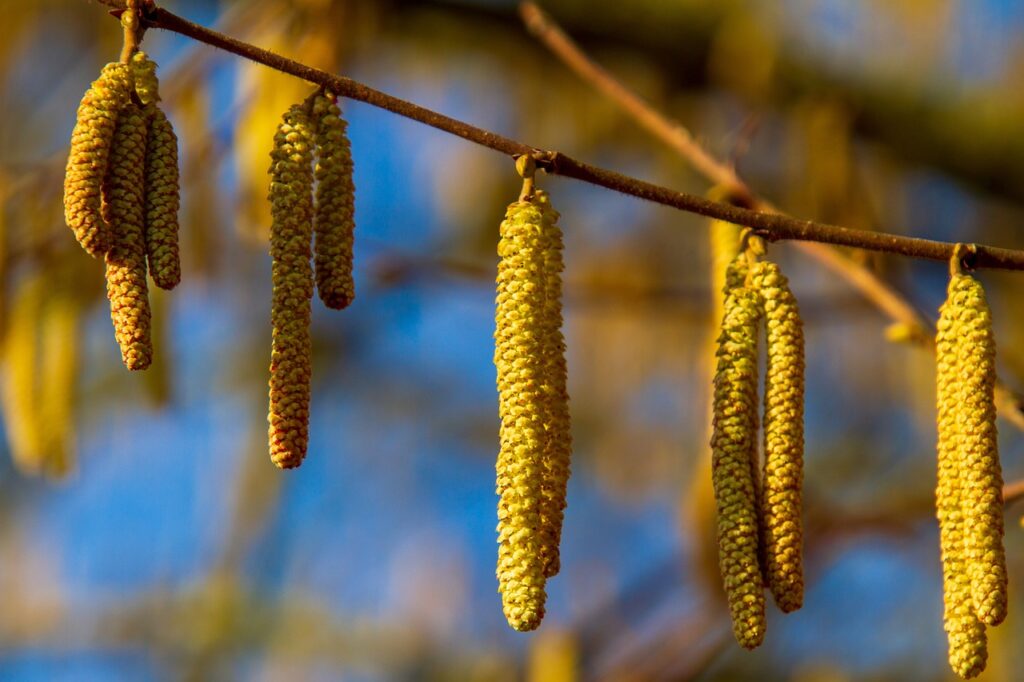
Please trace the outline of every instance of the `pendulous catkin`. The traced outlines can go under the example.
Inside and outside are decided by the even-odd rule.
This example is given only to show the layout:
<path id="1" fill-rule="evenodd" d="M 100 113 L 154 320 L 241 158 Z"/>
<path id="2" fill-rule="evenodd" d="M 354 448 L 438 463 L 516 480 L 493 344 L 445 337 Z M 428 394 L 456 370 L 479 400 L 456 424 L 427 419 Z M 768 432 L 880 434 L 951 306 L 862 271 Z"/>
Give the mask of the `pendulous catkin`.
<path id="1" fill-rule="evenodd" d="M 719 563 L 736 639 L 744 648 L 753 649 L 762 643 L 766 628 L 764 588 L 759 558 L 760 523 L 755 488 L 756 471 L 752 465 L 757 446 L 758 329 L 762 308 L 759 293 L 742 285 L 728 289 L 717 353 L 718 362 L 714 383 L 712 439 L 712 476 L 716 499 L 719 554 Z M 726 277 L 727 285 L 737 283 L 746 267 L 744 253 L 734 260 Z"/>
<path id="2" fill-rule="evenodd" d="M 311 255 L 313 200 L 313 181 L 312 158 L 313 134 L 309 116 L 302 106 L 294 105 L 285 114 L 275 136 L 270 170 L 271 180 L 269 196 L 272 214 L 270 245 L 272 261 L 272 351 L 269 387 L 269 444 L 271 459 L 280 469 L 300 466 L 307 450 L 311 371 L 311 348 L 310 327 L 313 274 L 310 261 Z"/>
<path id="3" fill-rule="evenodd" d="M 800 609 L 803 600 L 802 537 L 802 512 L 804 380 L 805 365 L 803 327 L 796 300 L 778 266 L 770 261 L 761 261 L 752 266 L 750 273 L 751 285 L 759 294 L 763 305 L 766 334 L 767 360 L 764 400 L 764 468 L 760 494 L 763 549 L 765 577 L 776 603 L 784 613 Z"/>
<path id="4" fill-rule="evenodd" d="M 948 641 L 948 658 L 953 671 L 965 679 L 973 678 L 984 670 L 987 658 L 987 641 L 984 624 L 975 615 L 971 593 L 971 583 L 964 546 L 963 471 L 960 450 L 958 419 L 962 398 L 959 377 L 958 343 L 961 334 L 960 313 L 954 296 L 950 296 L 940 310 L 936 339 L 937 383 L 938 474 L 936 492 L 936 511 L 940 529 L 940 544 L 943 569 L 944 625 Z M 949 293 L 953 294 L 953 284 L 951 280 Z"/>
<path id="5" fill-rule="evenodd" d="M 104 186 L 103 218 L 109 226 L 111 237 L 110 247 L 106 254 L 107 295 L 110 302 L 112 322 L 125 366 L 132 371 L 148 368 L 152 358 L 150 306 L 148 298 L 144 214 L 144 164 L 147 126 L 142 111 L 130 104 L 120 114 L 110 152 L 109 167 Z"/>
<path id="6" fill-rule="evenodd" d="M 96 257 L 103 255 L 111 247 L 111 237 L 101 209 L 104 180 L 107 176 L 109 157 L 120 111 L 128 104 L 131 87 L 131 73 L 128 64 L 112 63 L 104 66 L 99 77 L 85 94 L 79 106 L 72 135 L 64 182 L 64 204 L 65 220 L 86 252 Z"/>
<path id="7" fill-rule="evenodd" d="M 139 103 L 146 105 L 154 104 L 160 100 L 159 93 L 159 86 L 157 74 L 157 65 L 141 50 L 131 56 L 130 65 L 134 87 L 134 92 Z"/>
<path id="8" fill-rule="evenodd" d="M 544 482 L 542 493 L 541 522 L 549 529 L 550 545 L 541 549 L 545 559 L 545 574 L 549 579 L 560 571 L 560 543 L 571 463 L 572 438 L 567 381 L 566 345 L 562 331 L 562 280 L 564 243 L 561 228 L 556 224 L 560 214 L 551 206 L 549 195 L 542 190 L 536 190 L 534 200 L 540 208 L 542 221 L 544 294 L 543 337 L 545 370 L 543 390 L 547 398 L 547 425 L 544 462 Z"/>
<path id="9" fill-rule="evenodd" d="M 995 349 L 991 317 L 982 285 L 970 275 L 953 274 L 948 291 L 950 307 L 957 317 L 958 334 L 955 345 L 957 356 L 957 382 L 961 394 L 956 416 L 961 468 L 961 502 L 964 518 L 964 551 L 971 583 L 972 602 L 978 619 L 988 625 L 997 625 L 1005 619 L 1007 607 L 1007 578 L 1003 537 L 1002 475 L 998 452 L 994 402 L 995 366 Z"/>
<path id="10" fill-rule="evenodd" d="M 496 572 L 503 603 L 503 610 L 510 627 L 520 631 L 534 630 L 539 625 L 545 611 L 546 556 L 543 548 L 555 546 L 551 528 L 544 521 L 548 410 L 545 390 L 547 331 L 545 300 L 545 211 L 531 201 L 520 201 L 509 206 L 500 228 L 496 305 L 495 360 L 499 396 L 500 432 L 500 449 L 497 461 L 498 526 L 499 558 Z"/>
<path id="11" fill-rule="evenodd" d="M 317 160 L 315 174 L 317 183 L 314 226 L 315 232 L 314 254 L 316 286 L 319 297 L 328 308 L 342 309 L 350 305 L 354 298 L 353 263 L 354 217 L 354 202 L 353 165 L 349 140 L 346 134 L 346 123 L 331 92 L 317 93 L 313 101 L 313 116 L 316 129 L 316 142 Z"/>
<path id="12" fill-rule="evenodd" d="M 181 281 L 178 214 L 180 200 L 179 189 L 177 138 L 170 122 L 156 103 L 146 106 L 149 127 L 145 166 L 145 241 L 150 274 L 155 284 L 162 289 L 172 289 Z"/>

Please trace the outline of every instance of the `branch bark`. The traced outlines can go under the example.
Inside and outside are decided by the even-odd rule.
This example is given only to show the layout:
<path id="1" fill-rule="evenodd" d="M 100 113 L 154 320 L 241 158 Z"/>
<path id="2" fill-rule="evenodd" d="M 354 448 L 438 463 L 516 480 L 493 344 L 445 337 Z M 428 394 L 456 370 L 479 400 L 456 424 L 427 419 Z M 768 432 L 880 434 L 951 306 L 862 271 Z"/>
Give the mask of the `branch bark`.
<path id="1" fill-rule="evenodd" d="M 381 108 L 511 156 L 527 154 L 536 157 L 538 166 L 551 174 L 569 177 L 674 208 L 752 228 L 757 234 L 768 241 L 795 240 L 823 243 L 897 254 L 917 258 L 944 261 L 951 259 L 956 244 L 886 233 L 858 230 L 742 208 L 730 204 L 714 202 L 699 196 L 677 191 L 580 161 L 556 151 L 542 150 L 387 94 L 349 78 L 334 75 L 212 30 L 183 18 L 167 10 L 148 3 L 143 12 L 144 26 L 173 32 L 324 87 L 342 96 Z M 977 244 L 967 265 L 972 268 L 992 268 L 1024 270 L 1024 251 Z M 99 0 L 103 4 L 122 11 L 125 7 L 124 0 Z"/>

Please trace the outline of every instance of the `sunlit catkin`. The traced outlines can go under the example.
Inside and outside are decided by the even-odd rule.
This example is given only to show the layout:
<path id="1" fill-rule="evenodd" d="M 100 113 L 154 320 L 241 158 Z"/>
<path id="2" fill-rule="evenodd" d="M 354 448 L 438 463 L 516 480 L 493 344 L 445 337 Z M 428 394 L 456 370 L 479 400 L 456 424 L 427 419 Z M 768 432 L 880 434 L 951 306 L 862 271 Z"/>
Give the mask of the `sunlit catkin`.
<path id="1" fill-rule="evenodd" d="M 500 419 L 500 449 L 497 461 L 498 525 L 499 558 L 496 572 L 503 603 L 503 611 L 510 626 L 519 631 L 533 630 L 539 625 L 545 611 L 545 547 L 553 547 L 554 540 L 544 519 L 548 406 L 545 393 L 546 360 L 545 247 L 544 210 L 533 202 L 521 201 L 509 206 L 500 228 L 496 305 L 495 356 Z"/>
<path id="2" fill-rule="evenodd" d="M 99 257 L 110 248 L 111 238 L 101 210 L 103 181 L 106 176 L 111 146 L 115 133 L 118 116 L 129 100 L 131 76 L 128 64 L 112 63 L 103 67 L 100 77 L 94 82 L 81 101 L 72 135 L 64 182 L 64 210 L 66 223 L 73 231 L 80 245 L 91 255 Z"/>
<path id="3" fill-rule="evenodd" d="M 45 455 L 44 473 L 50 478 L 63 478 L 74 469 L 74 432 L 73 415 L 76 384 L 81 346 L 78 328 L 81 311 L 72 294 L 67 291 L 53 292 L 45 308 L 41 332 L 41 359 L 39 371 L 39 410 L 41 421 L 45 426 L 43 443 Z"/>
<path id="4" fill-rule="evenodd" d="M 179 194 L 178 145 L 177 137 L 170 122 L 158 106 L 151 104 L 145 108 L 148 115 L 149 130 L 145 164 L 145 241 L 150 274 L 155 284 L 162 289 L 173 289 L 181 280 L 178 213 L 180 200 Z"/>
<path id="5" fill-rule="evenodd" d="M 803 326 L 796 300 L 778 266 L 770 261 L 760 261 L 751 268 L 751 283 L 760 295 L 764 307 L 767 353 L 767 364 L 764 399 L 764 469 L 761 484 L 762 538 L 764 542 L 765 575 L 777 605 L 785 613 L 801 608 L 803 598 L 802 539 L 802 491 L 804 436 L 804 347 Z"/>
<path id="6" fill-rule="evenodd" d="M 956 417 L 961 455 L 962 506 L 964 517 L 964 547 L 971 583 L 972 598 L 976 615 L 984 624 L 997 625 L 1005 619 L 1007 607 L 1007 577 L 1003 539 L 1003 522 L 1002 477 L 997 444 L 994 396 L 995 370 L 995 349 L 991 317 L 982 285 L 970 275 L 954 274 L 951 279 L 948 294 L 957 315 L 958 335 L 956 342 L 960 399 Z"/>
<path id="7" fill-rule="evenodd" d="M 559 215 L 552 207 L 547 193 L 537 189 L 533 199 L 541 209 L 542 220 L 544 296 L 543 336 L 545 368 L 543 389 L 546 395 L 547 413 L 542 514 L 542 523 L 549 528 L 550 546 L 542 547 L 545 560 L 545 575 L 550 578 L 560 571 L 560 557 L 559 550 L 571 463 L 572 440 L 567 381 L 566 345 L 562 331 L 562 281 L 564 240 L 557 222 Z"/>
<path id="8" fill-rule="evenodd" d="M 41 317 L 50 284 L 42 272 L 32 272 L 12 290 L 9 317 L 4 325 L 3 344 L 4 371 L 1 396 L 2 400 L 5 433 L 13 462 L 20 472 L 32 475 L 39 474 L 44 470 L 46 461 L 45 452 L 46 428 L 39 415 L 38 374 L 40 349 L 39 336 Z"/>
<path id="9" fill-rule="evenodd" d="M 132 55 L 130 63 L 131 71 L 134 83 L 134 91 L 139 102 L 143 105 L 154 104 L 160 100 L 157 72 L 157 65 L 143 52 L 139 51 Z"/>
<path id="10" fill-rule="evenodd" d="M 940 542 L 943 571 L 944 625 L 948 641 L 948 657 L 952 669 L 964 679 L 975 677 L 984 669 L 987 658 L 987 642 L 984 624 L 979 621 L 974 610 L 971 592 L 971 582 L 964 545 L 963 475 L 957 419 L 962 400 L 957 346 L 960 335 L 960 313 L 954 296 L 950 296 L 940 310 L 936 339 L 937 387 L 938 472 L 936 492 L 936 512 L 940 530 Z M 953 294 L 953 284 L 951 280 L 949 293 Z"/>
<path id="11" fill-rule="evenodd" d="M 110 302 L 112 321 L 124 364 L 130 371 L 148 368 L 152 358 L 151 321 L 146 274 L 146 250 L 144 236 L 144 164 L 147 126 L 142 111 L 130 104 L 120 115 L 111 149 L 108 172 L 104 188 L 104 217 L 110 227 L 111 245 L 106 255 L 107 296 Z"/>
<path id="12" fill-rule="evenodd" d="M 353 165 L 349 140 L 346 134 L 346 123 L 332 93 L 324 92 L 316 96 L 313 103 L 313 115 L 315 120 L 317 160 L 315 173 L 317 182 L 314 229 L 315 233 L 314 255 L 317 295 L 329 308 L 342 309 L 350 305 L 354 297 L 353 267 L 354 205 Z"/>
<path id="13" fill-rule="evenodd" d="M 300 465 L 307 450 L 311 370 L 311 349 L 310 326 L 313 275 L 310 261 L 313 211 L 312 128 L 306 110 L 295 104 L 285 114 L 275 136 L 272 154 L 270 197 L 272 216 L 270 247 L 272 262 L 272 354 L 270 367 L 269 448 L 272 461 L 280 468 L 292 468 Z"/>
<path id="14" fill-rule="evenodd" d="M 719 554 L 719 564 L 732 619 L 734 636 L 742 646 L 751 650 L 762 643 L 765 632 L 765 605 L 763 581 L 758 557 L 759 525 L 752 460 L 757 444 L 758 328 L 761 312 L 761 303 L 755 290 L 740 285 L 729 292 L 726 300 L 717 354 L 718 362 L 714 383 L 712 449 L 712 476 L 716 499 Z M 742 271 L 745 256 L 740 254 L 726 279 L 735 282 Z"/>

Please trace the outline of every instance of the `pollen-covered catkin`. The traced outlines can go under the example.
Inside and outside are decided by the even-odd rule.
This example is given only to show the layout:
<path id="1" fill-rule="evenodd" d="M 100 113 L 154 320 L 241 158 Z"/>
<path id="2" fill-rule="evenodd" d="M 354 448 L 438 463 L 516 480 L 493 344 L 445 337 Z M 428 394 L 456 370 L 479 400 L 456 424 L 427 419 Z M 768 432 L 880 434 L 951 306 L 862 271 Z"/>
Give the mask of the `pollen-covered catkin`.
<path id="1" fill-rule="evenodd" d="M 764 588 L 759 560 L 759 512 L 756 501 L 752 455 L 757 446 L 758 329 L 761 314 L 761 302 L 755 290 L 740 286 L 731 290 L 727 296 L 717 354 L 718 364 L 714 382 L 712 450 L 712 475 L 716 498 L 719 553 L 719 563 L 732 619 L 734 635 L 742 646 L 751 649 L 760 645 L 766 632 Z M 726 280 L 735 282 L 743 268 L 741 262 L 746 256 L 740 253 Z"/>
<path id="2" fill-rule="evenodd" d="M 559 214 L 551 205 L 549 195 L 542 190 L 536 190 L 534 200 L 541 210 L 542 224 L 544 283 L 544 338 L 545 379 L 543 389 L 547 397 L 548 410 L 547 435 L 545 449 L 542 521 L 550 530 L 551 546 L 542 548 L 545 559 L 545 575 L 550 578 L 560 571 L 560 555 L 559 550 L 567 493 L 567 485 L 570 474 L 572 441 L 567 380 L 566 346 L 562 330 L 562 281 L 564 240 L 557 222 Z"/>
<path id="3" fill-rule="evenodd" d="M 114 138 L 119 113 L 129 102 L 131 75 L 128 65 L 112 62 L 103 67 L 100 77 L 94 82 L 81 101 L 72 135 L 64 182 L 64 204 L 65 220 L 86 252 L 97 257 L 105 253 L 110 247 L 111 237 L 101 211 L 103 182 L 106 177 L 111 145 Z"/>
<path id="4" fill-rule="evenodd" d="M 496 305 L 495 356 L 500 420 L 500 449 L 497 461 L 498 525 L 499 558 L 496 572 L 503 603 L 503 610 L 510 627 L 522 631 L 534 630 L 539 624 L 545 613 L 545 559 L 543 548 L 553 546 L 553 537 L 543 519 L 548 410 L 544 387 L 547 364 L 545 356 L 545 243 L 543 210 L 532 202 L 522 201 L 510 205 L 500 228 Z"/>
<path id="5" fill-rule="evenodd" d="M 144 163 L 147 127 L 143 114 L 135 105 L 129 105 L 121 112 L 111 147 L 108 173 L 104 185 L 103 216 L 110 228 L 111 244 L 106 254 L 107 295 L 110 302 L 112 322 L 125 366 L 132 371 L 148 368 L 152 359 L 151 318 L 146 277 L 146 251 L 144 236 Z"/>
<path id="6" fill-rule="evenodd" d="M 964 545 L 963 474 L 957 418 L 962 400 L 957 346 L 961 331 L 955 298 L 951 296 L 941 308 L 936 337 L 937 387 L 938 472 L 936 492 L 936 512 L 940 530 L 940 543 L 943 571 L 944 625 L 948 641 L 948 658 L 953 671 L 965 679 L 974 677 L 984 670 L 987 658 L 987 641 L 984 624 L 979 621 L 974 610 L 971 592 L 971 582 Z"/>
<path id="7" fill-rule="evenodd" d="M 269 387 L 269 444 L 271 459 L 280 469 L 300 466 L 307 450 L 311 371 L 311 347 L 310 326 L 313 277 L 311 263 L 312 215 L 313 211 L 312 128 L 308 114 L 300 105 L 294 105 L 285 114 L 275 136 L 270 170 L 271 180 L 269 195 L 272 213 L 270 248 L 272 260 L 272 351 Z"/>
<path id="8" fill-rule="evenodd" d="M 958 380 L 961 396 L 957 417 L 961 456 L 962 500 L 965 526 L 964 546 L 971 583 L 972 598 L 976 615 L 984 624 L 997 625 L 1005 619 L 1007 607 L 1007 577 L 1003 539 L 1002 473 L 998 452 L 994 402 L 995 368 L 995 349 L 991 317 L 982 285 L 970 275 L 954 274 L 950 280 L 949 291 L 953 309 L 957 312 L 959 334 L 957 340 Z"/>
<path id="9" fill-rule="evenodd" d="M 157 65 L 143 52 L 139 51 L 133 54 L 130 62 L 135 94 L 142 105 L 154 104 L 160 100 L 157 72 Z"/>
<path id="10" fill-rule="evenodd" d="M 777 605 L 785 613 L 801 608 L 803 597 L 802 540 L 802 512 L 804 385 L 804 347 L 803 326 L 796 300 L 777 264 L 762 260 L 751 268 L 751 284 L 759 293 L 764 306 L 767 352 L 767 364 L 764 399 L 764 469 L 761 492 L 761 504 L 766 578 Z"/>
<path id="11" fill-rule="evenodd" d="M 329 308 L 342 309 L 350 305 L 354 297 L 353 267 L 354 205 L 353 165 L 349 140 L 346 134 L 346 123 L 332 93 L 326 92 L 317 95 L 312 103 L 316 129 L 317 164 L 315 173 L 317 182 L 316 194 L 314 259 L 317 291 L 320 298 Z"/>
<path id="12" fill-rule="evenodd" d="M 177 139 L 172 125 L 158 105 L 151 104 L 144 109 L 148 115 L 149 129 L 145 165 L 145 240 L 150 274 L 155 284 L 162 289 L 173 289 L 181 280 L 178 214 L 180 200 Z"/>

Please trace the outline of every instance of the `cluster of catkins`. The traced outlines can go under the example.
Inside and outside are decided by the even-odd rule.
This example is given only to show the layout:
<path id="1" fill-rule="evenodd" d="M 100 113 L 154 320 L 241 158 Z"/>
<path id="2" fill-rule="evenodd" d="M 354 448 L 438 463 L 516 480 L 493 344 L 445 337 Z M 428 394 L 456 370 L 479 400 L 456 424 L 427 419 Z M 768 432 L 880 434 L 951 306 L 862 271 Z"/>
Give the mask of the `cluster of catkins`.
<path id="1" fill-rule="evenodd" d="M 269 196 L 272 215 L 270 250 L 272 261 L 272 349 L 269 386 L 269 445 L 272 462 L 281 468 L 297 468 L 305 457 L 308 441 L 312 347 L 310 333 L 311 302 L 314 285 L 322 301 L 330 308 L 345 309 L 354 298 L 353 274 L 354 194 L 351 153 L 344 120 L 332 93 L 319 91 L 304 103 L 292 106 L 284 115 L 274 138 Z"/>
<path id="2" fill-rule="evenodd" d="M 944 618 L 948 641 L 950 666 L 963 678 L 973 678 L 985 668 L 987 657 L 986 627 L 1000 624 L 1007 614 L 1007 573 L 1003 543 L 1002 477 L 997 445 L 994 398 L 995 372 L 995 350 L 991 317 L 981 283 L 961 271 L 959 252 L 952 261 L 947 298 L 941 308 L 936 337 L 937 371 L 938 482 L 936 492 L 936 511 L 939 524 L 944 594 Z"/>
<path id="3" fill-rule="evenodd" d="M 156 65 L 143 52 L 137 52 L 123 62 L 107 64 L 81 100 L 72 137 L 64 184 L 64 218 L 86 253 L 105 259 L 107 288 L 113 326 L 124 364 L 131 370 L 147 369 L 152 361 L 151 318 L 147 284 L 147 269 L 157 287 L 172 289 L 180 280 L 177 215 L 179 203 L 177 139 L 170 123 L 158 105 L 159 98 Z"/>
<path id="4" fill-rule="evenodd" d="M 570 465 L 571 441 L 564 338 L 562 332 L 562 302 L 563 238 L 557 222 L 559 215 L 552 207 L 545 191 L 533 189 L 533 161 L 523 156 L 517 164 L 526 181 L 520 200 L 509 206 L 499 231 L 494 362 L 497 370 L 500 424 L 500 448 L 496 466 L 497 477 L 499 554 L 496 572 L 505 615 L 510 627 L 520 631 L 537 629 L 545 613 L 546 581 L 560 570 L 559 547 Z"/>
<path id="5" fill-rule="evenodd" d="M 751 247 L 734 258 L 726 270 L 724 314 L 721 323 L 713 397 L 712 474 L 716 503 L 720 567 L 736 639 L 748 650 L 761 645 L 766 629 L 764 588 L 769 587 L 780 610 L 790 612 L 800 608 L 803 600 L 801 495 L 803 467 L 804 339 L 798 305 L 776 263 L 755 258 Z M 759 335 L 763 320 L 767 345 L 767 364 L 763 408 L 763 471 L 758 452 Z"/>

